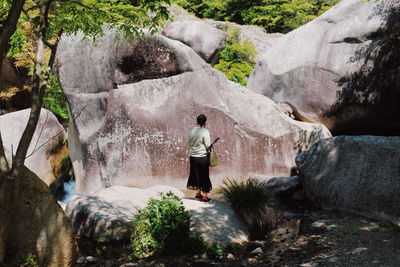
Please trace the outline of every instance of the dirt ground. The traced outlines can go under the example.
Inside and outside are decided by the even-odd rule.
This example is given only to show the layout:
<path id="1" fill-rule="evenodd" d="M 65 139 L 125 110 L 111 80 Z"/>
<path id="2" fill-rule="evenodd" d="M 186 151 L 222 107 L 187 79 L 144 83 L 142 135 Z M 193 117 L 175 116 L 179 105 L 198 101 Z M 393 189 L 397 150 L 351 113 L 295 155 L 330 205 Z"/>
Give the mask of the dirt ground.
<path id="1" fill-rule="evenodd" d="M 300 266 L 304 267 L 313 266 L 400 266 L 400 227 L 394 225 L 340 212 L 316 210 L 311 211 L 301 207 L 289 207 L 284 214 L 284 218 L 275 230 L 270 233 L 266 240 L 250 242 L 233 253 L 228 252 L 216 259 L 211 259 L 203 255 L 190 255 L 175 257 L 160 257 L 155 259 L 130 262 L 123 258 L 100 259 L 95 263 L 89 263 L 79 264 L 79 266 L 102 266 L 106 267 L 119 266 L 127 267 L 134 266 L 157 266 L 161 267 L 168 266 L 271 266 Z M 259 253 L 251 253 L 258 247 Z"/>

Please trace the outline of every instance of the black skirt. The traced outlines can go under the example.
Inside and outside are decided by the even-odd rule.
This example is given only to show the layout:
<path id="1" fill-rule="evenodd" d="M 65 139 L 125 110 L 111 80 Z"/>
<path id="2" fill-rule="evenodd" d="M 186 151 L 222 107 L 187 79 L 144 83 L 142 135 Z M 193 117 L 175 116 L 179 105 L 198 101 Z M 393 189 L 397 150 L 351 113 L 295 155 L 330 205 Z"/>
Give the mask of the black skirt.
<path id="1" fill-rule="evenodd" d="M 207 193 L 211 191 L 212 187 L 212 186 L 209 175 L 209 164 L 208 157 L 190 157 L 190 171 L 189 178 L 187 184 L 187 188 L 192 190 L 196 190 L 199 189 L 203 192 Z"/>

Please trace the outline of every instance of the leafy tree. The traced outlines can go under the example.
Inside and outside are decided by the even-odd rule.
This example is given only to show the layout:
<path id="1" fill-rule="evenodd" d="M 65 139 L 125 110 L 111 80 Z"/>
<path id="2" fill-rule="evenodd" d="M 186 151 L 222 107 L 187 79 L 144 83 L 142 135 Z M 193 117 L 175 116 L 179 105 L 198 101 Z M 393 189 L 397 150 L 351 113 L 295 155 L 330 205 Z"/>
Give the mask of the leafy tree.
<path id="1" fill-rule="evenodd" d="M 228 40 L 225 44 L 219 55 L 220 59 L 218 63 L 213 67 L 225 73 L 228 78 L 233 81 L 241 84 L 245 86 L 248 78 L 252 71 L 255 65 L 255 57 L 257 53 L 254 46 L 252 45 L 250 41 L 246 40 L 242 42 L 240 40 L 240 30 L 236 28 L 228 30 Z"/>
<path id="2" fill-rule="evenodd" d="M 263 27 L 269 32 L 279 32 L 286 33 L 310 21 L 320 15 L 340 1 L 338 0 L 254 0 L 250 1 L 244 0 L 176 0 L 173 2 L 178 4 L 202 18 L 209 18 L 219 20 L 225 20 L 241 24 L 255 24 Z"/>
<path id="3" fill-rule="evenodd" d="M 69 111 L 68 111 L 66 98 L 61 88 L 61 86 L 57 78 L 54 74 L 51 73 L 49 79 L 49 86 L 46 90 L 43 101 L 44 99 L 43 107 L 52 111 L 56 116 L 60 122 L 65 122 L 69 117 Z"/>
<path id="4" fill-rule="evenodd" d="M 7 16 L 0 27 L 0 67 L 9 46 L 9 40 L 16 30 L 19 19 L 28 21 L 35 36 L 34 57 L 32 68 L 31 94 L 32 98 L 30 116 L 17 148 L 10 168 L 5 155 L 0 132 L 0 241 L 0 262 L 3 262 L 7 233 L 7 226 L 9 222 L 9 212 L 7 208 L 10 204 L 13 190 L 13 180 L 18 179 L 24 170 L 24 164 L 28 148 L 32 139 L 40 114 L 46 89 L 50 86 L 50 78 L 59 40 L 62 34 L 75 34 L 80 30 L 85 37 L 95 38 L 102 35 L 106 24 L 126 36 L 140 35 L 140 28 L 147 27 L 151 32 L 155 32 L 158 26 L 163 20 L 168 18 L 168 11 L 165 4 L 169 4 L 169 0 L 45 0 L 15 0 L 11 2 L 1 1 L 0 15 Z M 15 36 L 13 40 L 22 40 L 22 38 Z M 0 81 L 2 81 L 2 75 L 0 71 Z M 25 17 L 21 17 L 22 10 Z M 46 48 L 49 52 L 46 57 Z"/>

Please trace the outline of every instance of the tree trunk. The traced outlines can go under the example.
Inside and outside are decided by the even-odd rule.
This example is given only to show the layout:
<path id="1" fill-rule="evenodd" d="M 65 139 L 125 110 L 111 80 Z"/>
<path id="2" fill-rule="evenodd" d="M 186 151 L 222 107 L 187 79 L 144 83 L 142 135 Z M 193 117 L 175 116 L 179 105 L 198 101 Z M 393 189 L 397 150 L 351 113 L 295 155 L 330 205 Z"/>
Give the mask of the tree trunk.
<path id="1" fill-rule="evenodd" d="M 4 86 L 3 85 L 2 69 L 3 61 L 4 57 L 6 53 L 9 40 L 14 33 L 16 29 L 19 17 L 20 17 L 25 0 L 14 0 L 8 13 L 7 18 L 3 25 L 3 26 L 0 30 L 0 87 L 0 91 L 2 91 Z"/>
<path id="2" fill-rule="evenodd" d="M 12 192 L 14 182 L 9 176 L 10 169 L 5 154 L 1 133 L 0 134 L 0 262 L 1 264 L 4 260 L 6 249 L 6 244 L 10 214 L 10 204 L 12 201 Z M 7 18 L 0 30 L 0 91 L 3 90 L 3 81 L 2 70 L 3 60 L 6 53 L 9 40 L 16 30 L 17 25 L 25 0 L 14 0 L 8 13 Z"/>

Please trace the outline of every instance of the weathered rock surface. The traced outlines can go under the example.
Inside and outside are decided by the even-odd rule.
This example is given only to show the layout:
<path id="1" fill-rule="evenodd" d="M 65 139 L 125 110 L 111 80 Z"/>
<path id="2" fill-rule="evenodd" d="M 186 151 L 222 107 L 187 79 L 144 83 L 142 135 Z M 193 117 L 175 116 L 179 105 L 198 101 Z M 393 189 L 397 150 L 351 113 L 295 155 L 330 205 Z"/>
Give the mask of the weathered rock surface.
<path id="1" fill-rule="evenodd" d="M 71 218 L 73 227 L 80 236 L 95 240 L 101 236 L 109 240 L 121 240 L 130 238 L 132 226 L 130 223 L 134 218 L 138 211 L 146 206 L 149 198 L 158 198 L 161 192 L 166 193 L 171 191 L 179 197 L 185 196 L 181 191 L 169 186 L 162 186 L 158 185 L 147 189 L 132 188 L 119 186 L 115 186 L 103 189 L 94 194 L 84 195 L 76 195 L 71 198 L 65 209 L 66 214 Z"/>
<path id="2" fill-rule="evenodd" d="M 282 195 L 293 195 L 300 187 L 300 181 L 299 176 L 295 175 L 297 176 L 287 177 L 273 177 L 270 179 L 266 180 L 266 182 L 277 194 Z"/>
<path id="3" fill-rule="evenodd" d="M 32 255 L 39 266 L 75 266 L 77 255 L 77 246 L 75 240 L 75 234 L 72 228 L 71 222 L 57 202 L 46 184 L 37 177 L 34 173 L 26 168 L 23 173 L 15 179 L 13 190 L 13 196 L 11 206 L 11 220 L 7 244 L 7 254 L 10 259 L 26 259 L 28 255 Z"/>
<path id="4" fill-rule="evenodd" d="M 400 53 L 397 49 L 400 45 L 400 2 L 396 0 L 376 1 L 344 0 L 320 17 L 278 39 L 257 64 L 251 75 L 247 86 L 255 92 L 263 94 L 277 102 L 283 101 L 293 106 L 300 119 L 324 123 L 335 134 L 355 134 L 400 135 L 400 121 L 398 117 L 400 110 L 398 103 L 400 99 Z"/>
<path id="5" fill-rule="evenodd" d="M 209 63 L 215 55 L 222 46 L 225 40 L 226 34 L 225 32 L 212 26 L 204 21 L 200 20 L 184 20 L 182 21 L 178 21 L 168 22 L 163 29 L 162 34 L 172 39 L 181 41 L 182 42 L 189 46 L 204 59 Z"/>
<path id="6" fill-rule="evenodd" d="M 55 181 L 57 173 L 53 173 L 59 168 L 59 162 L 62 157 L 67 155 L 67 151 L 63 142 L 66 136 L 66 133 L 63 127 L 58 121 L 54 114 L 47 110 L 42 109 L 33 138 L 29 147 L 26 160 L 25 165 L 48 185 Z M 0 116 L 0 131 L 2 135 L 3 143 L 5 149 L 7 160 L 11 165 L 11 151 L 15 154 L 21 137 L 29 118 L 30 109 L 10 113 Z"/>
<path id="7" fill-rule="evenodd" d="M 217 200 L 213 200 L 208 203 L 190 199 L 183 199 L 183 203 L 185 207 L 191 214 L 193 221 L 195 230 L 201 233 L 205 241 L 210 243 L 217 242 L 221 244 L 228 244 L 233 242 L 241 244 L 248 240 L 248 233 L 247 228 L 238 217 L 233 209 L 228 206 L 227 204 Z"/>
<path id="8" fill-rule="evenodd" d="M 358 136 L 342 136 L 323 140 L 312 146 L 310 150 L 299 155 L 296 160 L 305 194 L 308 198 L 326 208 L 348 211 L 363 215 L 372 218 L 390 221 L 400 226 L 400 200 L 398 196 L 400 191 L 400 137 Z"/>
<path id="9" fill-rule="evenodd" d="M 217 54 L 227 39 L 227 31 L 231 28 L 236 28 L 240 30 L 240 40 L 249 40 L 254 45 L 257 52 L 258 52 L 257 59 L 273 45 L 283 34 L 276 33 L 274 34 L 267 34 L 263 28 L 261 27 L 249 25 L 241 25 L 229 22 L 216 21 L 208 19 L 204 20 L 200 19 L 181 8 L 175 5 L 172 9 L 173 21 L 166 24 L 161 33 L 165 36 L 169 38 L 183 42 L 189 46 L 204 59 L 208 62 L 215 63 L 218 57 Z"/>
<path id="10" fill-rule="evenodd" d="M 150 65 L 140 65 L 138 61 L 131 61 L 131 68 L 138 72 L 123 74 L 130 77 L 128 80 L 112 78 L 121 73 L 118 63 L 121 58 L 133 58 L 137 56 L 134 47 L 145 45 L 138 43 L 130 47 L 127 42 L 113 40 L 113 35 L 108 33 L 95 48 L 86 41 L 81 42 L 68 38 L 61 41 L 57 58 L 57 66 L 61 84 L 67 96 L 72 116 L 76 117 L 69 131 L 69 148 L 74 167 L 78 193 L 85 193 L 114 185 L 124 185 L 142 187 L 157 184 L 168 184 L 181 188 L 185 187 L 188 173 L 188 159 L 187 134 L 194 125 L 196 114 L 205 113 L 209 118 L 209 129 L 214 137 L 221 136 L 221 141 L 215 146 L 220 156 L 220 165 L 212 170 L 212 178 L 215 183 L 228 176 L 233 177 L 252 174 L 263 174 L 279 176 L 288 176 L 294 164 L 294 157 L 320 138 L 330 137 L 330 133 L 321 125 L 304 123 L 292 120 L 280 112 L 272 101 L 228 80 L 223 74 L 207 65 L 193 50 L 179 42 L 171 40 L 159 35 L 151 37 L 145 42 L 146 46 L 165 51 L 165 61 L 155 63 L 151 53 L 142 60 L 153 62 Z M 160 79 L 160 72 L 170 65 L 174 63 L 178 74 Z M 132 83 L 143 78 L 138 73 L 149 73 L 154 63 L 160 71 L 154 75 L 154 79 L 147 79 Z"/>
<path id="11" fill-rule="evenodd" d="M 110 240 L 125 240 L 130 238 L 132 226 L 129 222 L 133 221 L 138 211 L 146 206 L 149 198 L 159 198 L 159 193 L 162 192 L 166 193 L 171 191 L 179 197 L 185 196 L 182 192 L 172 187 L 159 185 L 144 189 L 115 186 L 104 189 L 96 193 L 85 196 L 81 195 L 74 196 L 68 203 L 66 208 L 66 212 L 72 220 L 74 227 L 80 235 L 95 240 L 100 236 Z M 184 199 L 183 203 L 185 207 L 192 215 L 195 230 L 204 232 L 204 238 L 208 241 L 229 242 L 242 242 L 247 240 L 247 232 L 246 228 L 237 217 L 232 209 L 225 204 L 218 201 L 214 201 L 210 204 L 194 200 Z"/>

